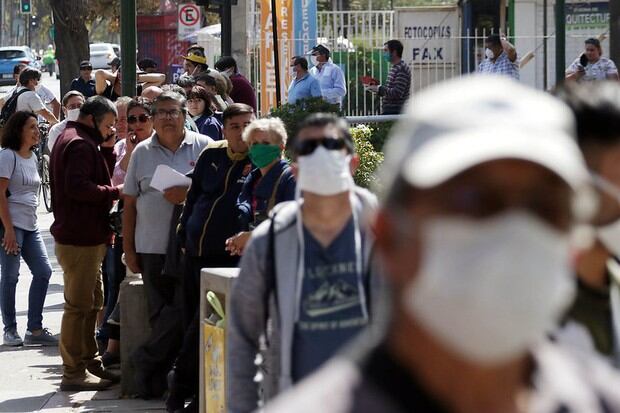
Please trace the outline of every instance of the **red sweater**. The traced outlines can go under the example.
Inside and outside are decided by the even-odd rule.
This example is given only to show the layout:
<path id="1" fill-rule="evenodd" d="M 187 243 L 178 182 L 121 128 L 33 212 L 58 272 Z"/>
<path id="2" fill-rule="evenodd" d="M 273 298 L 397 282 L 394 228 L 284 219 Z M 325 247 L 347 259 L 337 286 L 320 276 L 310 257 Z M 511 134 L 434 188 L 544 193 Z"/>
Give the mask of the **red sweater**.
<path id="1" fill-rule="evenodd" d="M 116 156 L 111 148 L 100 147 L 102 140 L 95 134 L 95 130 L 79 122 L 70 121 L 56 143 L 51 157 L 50 170 L 53 214 L 55 219 L 51 227 L 51 232 L 56 242 L 67 245 L 92 246 L 111 242 L 112 234 L 109 224 L 109 211 L 114 200 L 119 199 L 119 190 L 111 185 L 111 173 L 114 167 Z"/>
<path id="2" fill-rule="evenodd" d="M 248 105 L 252 107 L 256 115 L 257 112 L 257 104 L 256 95 L 253 87 L 251 83 L 242 75 L 237 73 L 229 77 L 233 86 L 232 90 L 230 94 L 231 99 L 236 103 L 243 103 Z"/>

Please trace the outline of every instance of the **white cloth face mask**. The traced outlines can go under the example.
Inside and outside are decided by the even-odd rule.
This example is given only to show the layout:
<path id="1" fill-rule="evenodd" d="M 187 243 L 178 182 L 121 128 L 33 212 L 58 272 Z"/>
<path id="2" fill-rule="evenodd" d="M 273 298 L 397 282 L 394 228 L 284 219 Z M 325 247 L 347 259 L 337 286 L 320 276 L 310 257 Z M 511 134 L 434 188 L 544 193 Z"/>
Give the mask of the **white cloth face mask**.
<path id="1" fill-rule="evenodd" d="M 529 213 L 518 211 L 510 211 L 485 220 L 472 220 L 445 216 L 422 223 L 422 263 L 417 275 L 407 288 L 404 305 L 408 312 L 448 348 L 471 362 L 488 365 L 500 363 L 525 354 L 531 345 L 545 338 L 574 297 L 575 283 L 570 264 L 569 237 Z"/>
<path id="2" fill-rule="evenodd" d="M 485 50 L 485 56 L 489 59 L 491 60 L 495 58 L 495 54 L 494 53 L 491 49 L 487 48 Z"/>
<path id="3" fill-rule="evenodd" d="M 351 155 L 347 154 L 342 150 L 328 150 L 323 145 L 319 145 L 312 153 L 298 158 L 298 174 L 297 185 L 303 191 L 309 192 L 324 196 L 329 196 L 348 191 L 353 188 L 354 185 L 350 170 Z"/>
<path id="4" fill-rule="evenodd" d="M 317 57 L 313 55 L 311 55 L 310 58 L 311 63 L 313 66 L 317 66 L 319 63 Z"/>
<path id="5" fill-rule="evenodd" d="M 80 109 L 69 109 L 71 110 L 67 110 L 67 114 L 66 119 L 69 121 L 75 121 L 78 119 L 80 111 Z"/>

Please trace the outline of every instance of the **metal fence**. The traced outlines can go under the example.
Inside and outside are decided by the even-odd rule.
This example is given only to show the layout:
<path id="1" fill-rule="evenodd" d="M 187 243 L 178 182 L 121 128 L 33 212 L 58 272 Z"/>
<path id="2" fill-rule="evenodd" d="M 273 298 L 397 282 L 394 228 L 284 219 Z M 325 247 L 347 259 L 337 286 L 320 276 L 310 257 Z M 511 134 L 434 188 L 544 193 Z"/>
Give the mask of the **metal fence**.
<path id="1" fill-rule="evenodd" d="M 343 110 L 346 116 L 360 116 L 381 114 L 381 103 L 378 96 L 364 90 L 360 77 L 370 76 L 382 82 L 386 81 L 390 66 L 382 57 L 383 44 L 388 40 L 395 38 L 395 13 L 391 11 L 330 11 L 318 13 L 317 32 L 318 42 L 328 45 L 332 51 L 332 60 L 342 68 L 346 78 L 347 92 L 343 102 Z M 468 73 L 476 71 L 484 56 L 485 38 L 496 30 L 474 30 L 463 35 L 459 33 L 450 37 L 429 39 L 417 38 L 399 39 L 404 43 L 410 41 L 423 46 L 427 44 L 442 50 L 441 59 L 425 59 L 420 56 L 406 59 L 412 71 L 412 94 L 432 84 Z M 516 47 L 520 61 L 522 83 L 541 89 L 552 87 L 555 82 L 555 34 L 551 33 L 545 37 L 540 34 L 514 36 L 508 31 L 507 36 Z M 259 13 L 253 12 L 255 35 L 250 39 L 249 50 L 251 79 L 260 96 L 260 48 Z M 583 42 L 589 35 L 567 33 L 567 67 L 579 54 L 572 57 L 571 53 L 581 53 Z M 258 107 L 261 113 L 267 113 L 269 108 Z M 603 42 L 607 36 L 598 34 Z M 287 83 L 282 88 L 289 88 Z"/>

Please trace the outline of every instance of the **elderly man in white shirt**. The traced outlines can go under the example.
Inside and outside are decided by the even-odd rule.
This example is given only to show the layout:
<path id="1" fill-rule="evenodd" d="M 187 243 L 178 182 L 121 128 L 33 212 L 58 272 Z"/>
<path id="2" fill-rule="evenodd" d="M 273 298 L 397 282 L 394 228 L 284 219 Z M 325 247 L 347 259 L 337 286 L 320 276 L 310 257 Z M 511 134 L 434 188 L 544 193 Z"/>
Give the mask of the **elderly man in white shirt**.
<path id="1" fill-rule="evenodd" d="M 311 61 L 314 67 L 309 70 L 310 74 L 318 80 L 321 89 L 321 93 L 324 100 L 330 103 L 342 105 L 342 101 L 347 92 L 346 82 L 343 71 L 330 59 L 330 51 L 326 46 L 319 44 L 310 50 L 311 57 Z"/>

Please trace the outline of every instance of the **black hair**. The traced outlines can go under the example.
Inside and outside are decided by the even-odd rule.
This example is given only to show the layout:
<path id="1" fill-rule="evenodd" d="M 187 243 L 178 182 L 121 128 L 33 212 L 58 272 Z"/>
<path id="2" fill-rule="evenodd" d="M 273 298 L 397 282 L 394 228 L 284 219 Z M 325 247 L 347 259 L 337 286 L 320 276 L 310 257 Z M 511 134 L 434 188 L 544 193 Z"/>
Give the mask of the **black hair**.
<path id="1" fill-rule="evenodd" d="M 556 96 L 566 103 L 574 113 L 577 125 L 577 142 L 583 151 L 593 147 L 608 147 L 620 144 L 620 85 L 612 82 L 601 82 L 599 83 L 577 84 L 567 83 L 555 91 Z"/>
<path id="2" fill-rule="evenodd" d="M 237 63 L 235 59 L 233 57 L 229 56 L 222 56 L 215 64 L 215 69 L 221 72 L 233 67 L 237 70 Z"/>
<path id="3" fill-rule="evenodd" d="M 22 133 L 26 123 L 31 116 L 37 121 L 37 117 L 33 112 L 27 111 L 15 111 L 9 118 L 1 131 L 0 147 L 10 149 L 16 151 L 20 150 L 21 146 Z"/>
<path id="4" fill-rule="evenodd" d="M 495 47 L 501 47 L 501 36 L 498 34 L 491 34 L 486 38 L 486 42 Z"/>
<path id="5" fill-rule="evenodd" d="M 254 114 L 254 111 L 252 107 L 246 104 L 240 103 L 233 103 L 226 108 L 223 113 L 222 117 L 222 121 L 223 125 L 226 125 L 226 121 L 231 118 L 236 116 L 248 114 Z"/>
<path id="6" fill-rule="evenodd" d="M 194 77 L 189 75 L 183 75 L 181 76 L 180 76 L 177 82 L 177 85 L 183 88 L 188 87 L 193 87 L 196 83 L 196 81 Z"/>
<path id="7" fill-rule="evenodd" d="M 23 68 L 27 67 L 27 65 L 23 63 L 17 63 L 13 68 L 13 75 L 19 75 Z"/>
<path id="8" fill-rule="evenodd" d="M 386 42 L 386 43 L 383 45 L 387 47 L 388 51 L 392 52 L 395 51 L 399 58 L 402 58 L 403 48 L 404 50 L 403 44 L 398 40 L 393 39 Z"/>
<path id="9" fill-rule="evenodd" d="M 598 39 L 594 38 L 590 38 L 584 41 L 585 45 L 591 45 L 595 46 L 600 52 L 602 50 L 600 41 Z"/>
<path id="10" fill-rule="evenodd" d="M 117 118 L 118 113 L 114 103 L 105 97 L 98 95 L 88 98 L 80 109 L 80 117 L 85 117 L 91 115 L 94 117 L 95 123 L 100 123 L 105 115 L 109 113 L 113 113 Z"/>
<path id="11" fill-rule="evenodd" d="M 156 62 L 153 59 L 149 58 L 144 58 L 137 62 L 138 67 L 143 71 L 149 68 L 157 68 L 158 66 Z"/>
<path id="12" fill-rule="evenodd" d="M 62 99 L 62 106 L 66 106 L 67 103 L 70 98 L 75 97 L 83 97 L 81 98 L 85 100 L 85 99 L 84 95 L 80 92 L 76 90 L 71 90 L 65 94 Z"/>
<path id="13" fill-rule="evenodd" d="M 298 136 L 301 131 L 306 128 L 323 128 L 327 126 L 334 126 L 340 133 L 340 137 L 344 139 L 347 145 L 347 149 L 349 153 L 355 153 L 353 139 L 349 129 L 349 124 L 345 119 L 331 113 L 313 113 L 303 120 L 298 127 L 296 135 L 290 144 L 295 144 Z"/>
<path id="14" fill-rule="evenodd" d="M 19 83 L 23 86 L 24 86 L 31 80 L 35 80 L 39 81 L 41 77 L 41 72 L 37 69 L 29 67 L 27 67 L 20 73 L 19 78 Z"/>
<path id="15" fill-rule="evenodd" d="M 301 56 L 295 56 L 292 58 L 294 65 L 300 65 L 304 71 L 307 71 L 308 69 L 308 62 L 306 58 Z"/>
<path id="16" fill-rule="evenodd" d="M 216 82 L 214 77 L 212 76 L 207 72 L 202 72 L 195 75 L 194 78 L 196 82 L 200 81 L 204 81 L 207 85 L 216 87 Z"/>
<path id="17" fill-rule="evenodd" d="M 149 100 L 142 97 L 138 97 L 134 98 L 128 103 L 127 108 L 127 112 L 128 114 L 130 110 L 134 108 L 141 108 L 144 110 L 149 114 L 151 114 L 152 105 L 150 101 Z"/>

